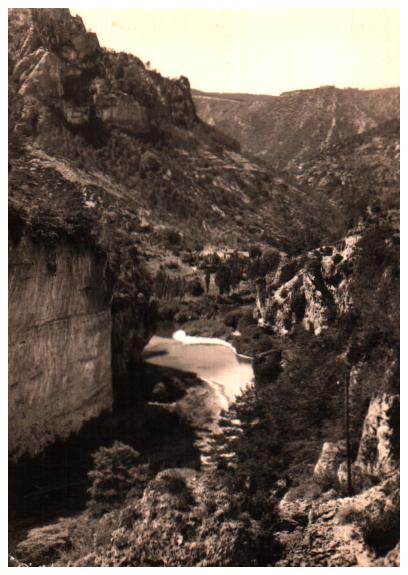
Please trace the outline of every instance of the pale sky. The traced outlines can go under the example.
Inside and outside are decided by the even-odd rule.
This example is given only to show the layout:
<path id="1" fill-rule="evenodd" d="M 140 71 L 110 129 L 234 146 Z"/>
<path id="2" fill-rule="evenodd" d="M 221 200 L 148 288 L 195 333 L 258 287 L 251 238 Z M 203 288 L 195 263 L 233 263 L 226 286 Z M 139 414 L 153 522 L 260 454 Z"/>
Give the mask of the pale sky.
<path id="1" fill-rule="evenodd" d="M 374 88 L 400 85 L 399 68 L 399 10 L 374 8 L 352 9 L 310 9 L 287 9 L 221 10 L 197 8 L 159 9 L 78 9 L 70 9 L 83 18 L 86 27 L 97 33 L 101 46 L 132 53 L 165 76 L 176 77 L 183 75 L 188 77 L 192 87 L 206 91 L 278 94 L 284 91 L 330 85 L 341 87 Z"/>

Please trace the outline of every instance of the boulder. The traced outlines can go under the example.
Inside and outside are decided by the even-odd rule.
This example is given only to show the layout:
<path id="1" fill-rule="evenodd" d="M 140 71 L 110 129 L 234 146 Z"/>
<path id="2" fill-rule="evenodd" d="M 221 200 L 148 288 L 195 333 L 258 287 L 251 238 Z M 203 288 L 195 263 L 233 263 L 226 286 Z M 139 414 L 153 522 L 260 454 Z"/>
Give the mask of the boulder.
<path id="1" fill-rule="evenodd" d="M 324 442 L 319 459 L 316 464 L 314 470 L 314 479 L 320 484 L 326 487 L 337 485 L 338 481 L 337 475 L 339 466 L 344 459 L 346 454 L 344 442 L 341 441 L 337 442 Z"/>
<path id="2" fill-rule="evenodd" d="M 168 398 L 168 391 L 166 385 L 162 382 L 158 382 L 160 383 L 155 384 L 152 391 L 152 397 L 154 401 L 166 401 Z"/>

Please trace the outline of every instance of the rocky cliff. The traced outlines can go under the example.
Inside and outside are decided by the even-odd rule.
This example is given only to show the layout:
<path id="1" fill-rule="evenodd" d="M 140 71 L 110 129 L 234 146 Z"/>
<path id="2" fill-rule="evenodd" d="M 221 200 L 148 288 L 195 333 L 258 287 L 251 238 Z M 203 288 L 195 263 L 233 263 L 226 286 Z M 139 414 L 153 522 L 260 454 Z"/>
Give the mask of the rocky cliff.
<path id="1" fill-rule="evenodd" d="M 278 566 L 342 566 L 346 565 L 371 566 L 399 566 L 399 468 L 398 439 L 396 435 L 399 401 L 397 395 L 381 394 L 371 401 L 364 423 L 356 459 L 352 468 L 353 487 L 360 493 L 339 499 L 333 486 L 338 484 L 346 486 L 345 445 L 325 443 L 314 470 L 315 481 L 327 487 L 325 493 L 319 497 L 311 498 L 291 490 L 286 493 L 279 506 L 281 517 L 297 526 L 293 531 L 283 530 L 276 535 L 285 548 L 285 559 L 278 562 Z"/>
<path id="2" fill-rule="evenodd" d="M 196 248 L 205 244 L 236 247 L 255 241 L 265 244 L 273 243 L 288 249 L 295 245 L 318 242 L 327 237 L 333 238 L 342 224 L 324 195 L 317 197 L 312 191 L 306 194 L 296 185 L 240 154 L 238 142 L 198 119 L 187 79 L 170 80 L 149 69 L 134 55 L 115 53 L 100 47 L 96 36 L 86 30 L 80 18 L 71 16 L 68 10 L 15 9 L 9 12 L 9 96 L 10 140 L 31 145 L 68 164 L 70 170 L 85 172 L 88 183 L 96 180 L 132 203 L 132 210 L 145 223 L 143 232 L 163 249 Z M 317 205 L 326 211 L 326 219 L 317 218 Z M 293 225 L 288 234 L 287 221 L 290 216 Z"/>
<path id="3" fill-rule="evenodd" d="M 171 81 L 154 72 L 148 71 L 139 59 L 126 54 L 116 55 L 101 49 L 95 33 L 87 32 L 80 17 L 72 18 L 68 9 L 33 10 L 34 9 L 10 10 L 10 28 L 13 32 L 9 39 L 12 47 L 13 79 L 18 85 L 21 109 L 21 122 L 18 127 L 28 133 L 53 129 L 62 119 L 70 128 L 82 128 L 92 134 L 99 129 L 116 127 L 132 134 L 140 135 L 152 132 L 164 122 L 190 126 L 197 120 L 186 77 L 176 81 Z"/>
<path id="4" fill-rule="evenodd" d="M 52 246 L 34 242 L 25 234 L 16 245 L 11 244 L 9 256 L 9 447 L 11 456 L 16 459 L 24 453 L 35 455 L 57 438 L 62 439 L 79 430 L 84 422 L 112 407 L 110 290 L 105 277 L 105 259 L 89 249 L 80 249 L 65 241 Z"/>
<path id="5" fill-rule="evenodd" d="M 286 458 L 285 470 L 292 486 L 278 505 L 283 524 L 276 535 L 283 549 L 278 566 L 399 565 L 399 387 L 398 376 L 399 354 L 399 255 L 399 214 L 391 210 L 385 215 L 372 216 L 335 246 L 325 246 L 295 259 L 283 258 L 277 270 L 258 283 L 257 309 L 259 323 L 271 333 L 271 349 L 255 362 L 260 376 L 259 396 L 272 414 L 265 417 L 275 443 L 270 456 L 277 450 L 279 463 Z M 349 437 L 348 454 L 351 460 L 351 488 L 354 495 L 348 492 L 346 429 Z M 282 417 L 276 409 L 284 409 Z"/>
<path id="6" fill-rule="evenodd" d="M 170 126 L 186 130 L 198 123 L 187 80 L 170 81 L 147 69 L 138 58 L 125 54 L 116 55 L 101 48 L 95 34 L 87 32 L 80 18 L 72 18 L 68 9 L 23 9 L 9 11 L 9 126 L 10 301 L 10 454 L 15 460 L 25 453 L 35 455 L 52 442 L 79 430 L 83 422 L 112 407 L 113 401 L 125 401 L 134 393 L 128 381 L 138 368 L 140 353 L 152 330 L 154 313 L 150 306 L 146 272 L 140 257 L 140 233 L 143 225 L 151 231 L 142 202 L 115 178 L 98 172 L 89 174 L 89 167 L 99 167 L 92 154 L 107 141 L 123 159 L 127 141 L 118 141 L 122 135 L 130 144 L 127 152 L 137 149 L 136 163 L 144 178 L 155 177 L 161 163 L 158 155 L 143 148 L 145 139 L 155 141 L 157 134 Z M 90 153 L 92 158 L 85 171 L 78 167 Z M 110 160 L 121 170 L 110 149 Z"/>

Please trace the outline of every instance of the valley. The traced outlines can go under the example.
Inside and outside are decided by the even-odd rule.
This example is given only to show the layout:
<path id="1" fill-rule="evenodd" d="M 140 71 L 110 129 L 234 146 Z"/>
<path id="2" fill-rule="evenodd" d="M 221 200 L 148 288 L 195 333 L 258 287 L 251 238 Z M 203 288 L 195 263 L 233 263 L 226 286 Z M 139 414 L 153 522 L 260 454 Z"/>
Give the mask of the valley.
<path id="1" fill-rule="evenodd" d="M 325 87 L 270 96 L 206 94 L 191 90 L 187 78 L 166 79 L 134 55 L 108 51 L 69 9 L 12 9 L 9 14 L 9 434 L 10 520 L 9 562 L 11 566 L 398 566 L 399 552 L 399 88 L 369 91 Z"/>

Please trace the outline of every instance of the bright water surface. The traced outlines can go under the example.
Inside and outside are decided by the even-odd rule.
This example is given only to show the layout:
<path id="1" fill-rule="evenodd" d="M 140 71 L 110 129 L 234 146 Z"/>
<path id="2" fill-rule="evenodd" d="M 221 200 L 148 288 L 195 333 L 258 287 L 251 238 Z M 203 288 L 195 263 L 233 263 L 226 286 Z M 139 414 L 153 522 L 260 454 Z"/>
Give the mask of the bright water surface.
<path id="1" fill-rule="evenodd" d="M 194 373 L 202 380 L 202 385 L 189 388 L 185 396 L 168 408 L 175 410 L 184 419 L 189 422 L 198 433 L 197 447 L 201 448 L 205 446 L 208 440 L 208 434 L 219 433 L 220 429 L 218 423 L 221 411 L 227 409 L 247 388 L 253 384 L 254 376 L 251 359 L 247 357 L 239 355 L 229 343 L 216 338 L 210 338 L 187 336 L 184 331 L 179 330 L 171 337 L 153 336 L 145 350 L 147 362 L 156 365 Z"/>

